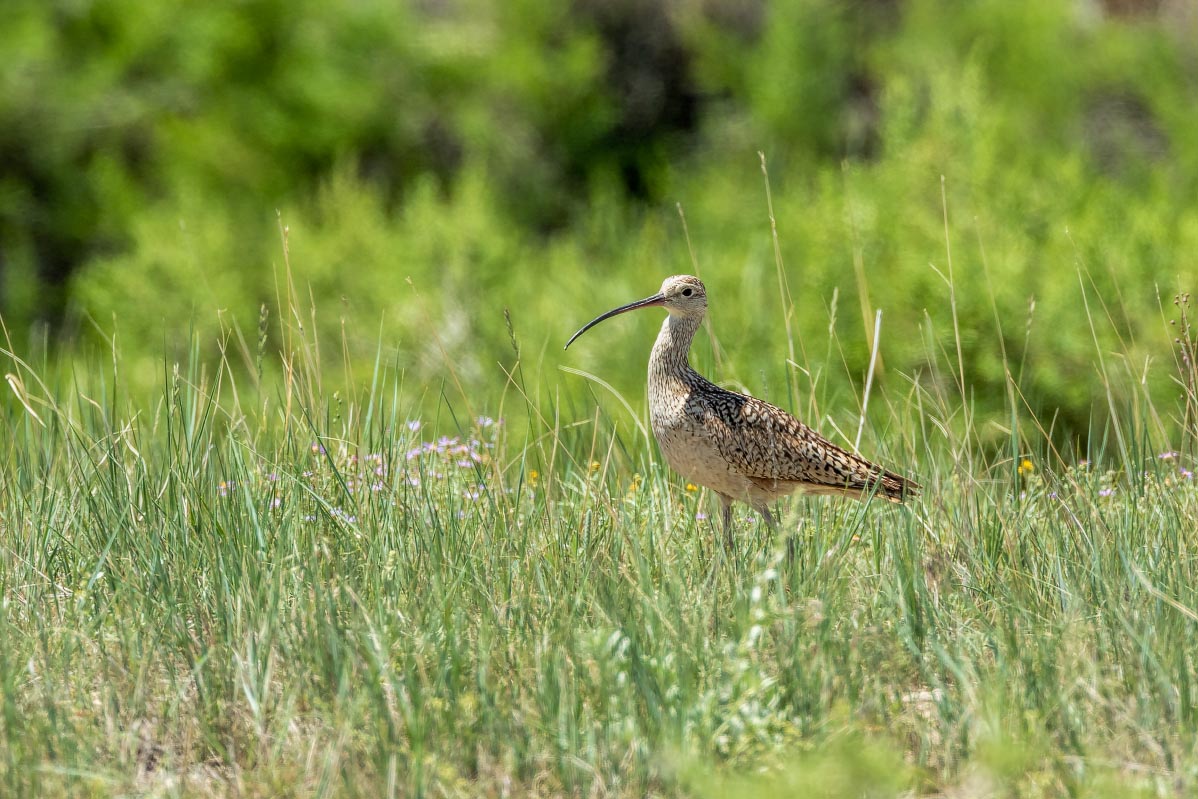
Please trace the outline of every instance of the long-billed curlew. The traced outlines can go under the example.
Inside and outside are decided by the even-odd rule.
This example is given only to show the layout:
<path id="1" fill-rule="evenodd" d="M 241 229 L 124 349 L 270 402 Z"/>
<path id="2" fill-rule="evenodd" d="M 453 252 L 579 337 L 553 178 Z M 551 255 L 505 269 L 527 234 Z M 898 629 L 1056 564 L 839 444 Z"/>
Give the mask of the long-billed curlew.
<path id="1" fill-rule="evenodd" d="M 920 486 L 828 441 L 791 414 L 767 402 L 718 387 L 689 367 L 688 352 L 708 306 L 704 284 L 696 276 L 680 275 L 666 278 L 657 294 L 604 313 L 581 328 L 567 341 L 566 348 L 590 328 L 613 316 L 641 308 L 660 306 L 669 312 L 652 350 L 648 367 L 648 391 L 652 429 L 669 465 L 686 479 L 712 489 L 721 499 L 726 542 L 731 540 L 731 502 L 744 501 L 753 507 L 771 527 L 777 527 L 768 504 L 795 491 L 850 497 L 863 500 L 875 495 L 892 502 L 902 502 Z"/>

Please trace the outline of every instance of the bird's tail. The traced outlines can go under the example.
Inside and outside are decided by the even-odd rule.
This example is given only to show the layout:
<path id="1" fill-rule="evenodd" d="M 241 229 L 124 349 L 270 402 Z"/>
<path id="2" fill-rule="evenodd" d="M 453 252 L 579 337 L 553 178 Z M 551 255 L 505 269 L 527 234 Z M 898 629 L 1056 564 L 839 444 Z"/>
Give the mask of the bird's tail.
<path id="1" fill-rule="evenodd" d="M 876 496 L 895 503 L 902 503 L 919 493 L 923 486 L 894 472 L 884 469 L 879 469 L 872 478 L 869 485 L 863 492 L 863 498 L 867 498 L 870 491 L 874 491 Z"/>

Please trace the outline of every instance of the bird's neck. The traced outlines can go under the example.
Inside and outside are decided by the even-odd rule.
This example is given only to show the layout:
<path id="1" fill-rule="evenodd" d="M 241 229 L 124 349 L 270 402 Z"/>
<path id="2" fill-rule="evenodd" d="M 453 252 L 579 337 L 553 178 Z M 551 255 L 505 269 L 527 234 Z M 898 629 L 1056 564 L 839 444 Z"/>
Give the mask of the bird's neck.
<path id="1" fill-rule="evenodd" d="M 650 375 L 669 376 L 683 375 L 690 371 L 688 355 L 691 344 L 701 322 L 700 318 L 675 316 L 671 314 L 664 322 L 652 350 L 649 365 Z"/>

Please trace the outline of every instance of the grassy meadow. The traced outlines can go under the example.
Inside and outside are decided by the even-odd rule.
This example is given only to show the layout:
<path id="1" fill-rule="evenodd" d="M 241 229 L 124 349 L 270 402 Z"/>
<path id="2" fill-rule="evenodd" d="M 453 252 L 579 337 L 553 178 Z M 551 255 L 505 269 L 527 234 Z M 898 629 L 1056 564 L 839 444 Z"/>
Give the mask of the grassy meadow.
<path id="1" fill-rule="evenodd" d="M 330 365 L 342 344 L 315 339 L 298 295 L 284 294 L 289 312 L 240 337 L 270 367 L 256 373 L 226 359 L 208 368 L 195 345 L 180 361 L 162 361 L 159 388 L 139 395 L 125 388 L 120 354 L 73 362 L 28 362 L 7 348 L 0 510 L 2 545 L 0 785 L 12 796 L 1091 796 L 1183 796 L 1198 786 L 1194 628 L 1198 627 L 1197 488 L 1193 479 L 1193 361 L 1179 355 L 1174 377 L 1189 393 L 1176 407 L 1111 402 L 1111 418 L 1083 453 L 1061 450 L 1011 382 L 1007 420 L 977 418 L 952 345 L 926 353 L 944 380 L 894 380 L 872 393 L 867 424 L 850 398 L 807 414 L 829 436 L 873 455 L 921 480 L 925 493 L 906 507 L 795 499 L 783 511 L 796 554 L 740 507 L 736 551 L 725 553 L 713 524 L 719 503 L 669 473 L 646 434 L 643 402 L 576 374 L 558 381 L 526 369 L 514 330 L 500 390 L 484 401 L 460 390 L 453 360 L 435 400 L 380 356 L 368 377 Z M 610 322 L 589 341 L 642 364 L 649 340 Z M 1193 342 L 1179 304 L 1180 340 Z M 277 354 L 263 351 L 271 335 L 285 343 Z"/>

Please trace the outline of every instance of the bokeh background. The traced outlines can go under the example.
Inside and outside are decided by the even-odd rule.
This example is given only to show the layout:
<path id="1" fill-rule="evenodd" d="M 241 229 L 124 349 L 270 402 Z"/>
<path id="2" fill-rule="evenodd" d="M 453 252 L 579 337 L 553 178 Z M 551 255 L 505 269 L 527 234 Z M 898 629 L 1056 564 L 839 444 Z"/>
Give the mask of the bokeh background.
<path id="1" fill-rule="evenodd" d="M 1198 7 L 1190 0 L 511 0 L 221 0 L 6 0 L 0 16 L 0 312 L 14 349 L 63 358 L 116 347 L 129 382 L 150 385 L 193 343 L 202 359 L 232 351 L 252 371 L 257 350 L 278 351 L 279 318 L 298 314 L 321 339 L 325 355 L 368 372 L 377 359 L 404 370 L 408 384 L 437 387 L 448 371 L 483 404 L 500 394 L 516 357 L 504 313 L 508 309 L 525 374 L 577 386 L 554 367 L 566 363 L 601 374 L 635 401 L 657 315 L 606 324 L 563 357 L 559 348 L 573 330 L 604 309 L 652 293 L 665 275 L 699 270 L 712 296 L 713 337 L 699 343 L 696 363 L 718 380 L 778 399 L 794 366 L 785 363 L 793 343 L 831 391 L 858 392 L 869 361 L 874 312 L 882 309 L 880 389 L 939 379 L 931 355 L 960 348 L 967 384 L 981 411 L 1001 412 L 1006 396 L 1004 356 L 1029 405 L 1067 434 L 1086 432 L 1106 402 L 1096 351 L 1163 399 L 1179 393 L 1172 378 L 1174 294 L 1193 289 L 1198 238 Z M 784 284 L 780 286 L 759 152 L 767 158 Z"/>

